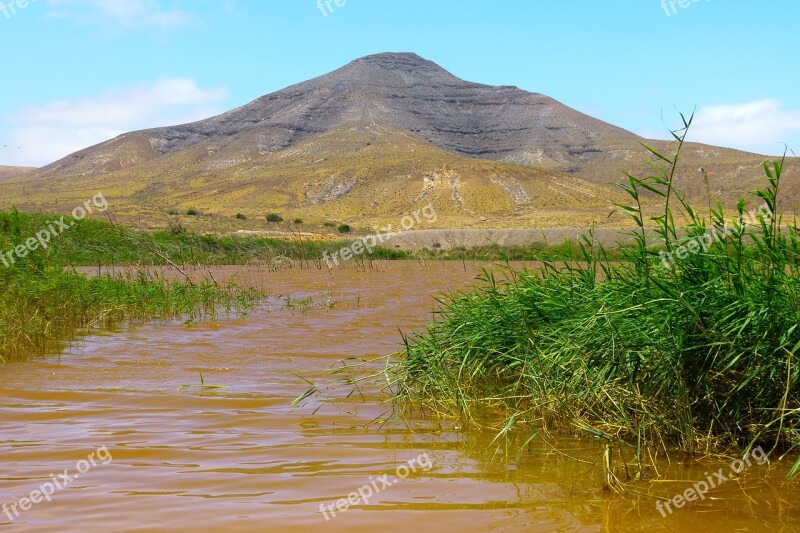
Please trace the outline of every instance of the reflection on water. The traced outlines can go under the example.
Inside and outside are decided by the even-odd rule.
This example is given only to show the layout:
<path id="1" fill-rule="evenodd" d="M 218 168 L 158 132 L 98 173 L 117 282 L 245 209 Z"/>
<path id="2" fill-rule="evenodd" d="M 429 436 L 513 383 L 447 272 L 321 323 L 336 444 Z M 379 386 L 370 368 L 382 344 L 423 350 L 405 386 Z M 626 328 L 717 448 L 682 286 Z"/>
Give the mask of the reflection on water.
<path id="1" fill-rule="evenodd" d="M 672 498 L 721 464 L 663 464 L 661 474 L 679 482 L 640 482 L 626 497 L 601 491 L 602 475 L 596 464 L 575 462 L 538 441 L 524 453 L 498 451 L 489 437 L 462 431 L 453 424 L 412 420 L 410 429 L 394 427 L 381 432 L 367 423 L 386 411 L 379 398 L 368 397 L 353 417 L 326 405 L 318 412 L 289 405 L 307 386 L 296 374 L 323 380 L 322 371 L 344 357 L 374 358 L 398 350 L 399 330 L 409 331 L 430 321 L 434 292 L 466 286 L 481 269 L 476 263 L 377 263 L 373 269 L 342 268 L 329 272 L 312 268 L 271 272 L 250 268 L 216 268 L 213 275 L 221 283 L 235 273 L 241 283 L 256 285 L 275 295 L 262 309 L 244 318 L 196 324 L 151 324 L 93 336 L 58 357 L 0 367 L 0 503 L 11 505 L 104 445 L 114 461 L 97 464 L 47 501 L 32 505 L 12 522 L 0 512 L 0 531 L 226 531 L 242 532 L 327 530 L 332 531 L 659 531 L 798 530 L 798 490 L 782 480 L 782 473 L 755 466 L 665 519 L 656 511 L 654 494 Z M 430 457 L 430 469 L 421 468 L 327 521 L 321 510 L 422 455 Z M 590 461 L 597 459 L 602 445 L 590 439 L 563 439 L 557 446 L 561 452 Z"/>

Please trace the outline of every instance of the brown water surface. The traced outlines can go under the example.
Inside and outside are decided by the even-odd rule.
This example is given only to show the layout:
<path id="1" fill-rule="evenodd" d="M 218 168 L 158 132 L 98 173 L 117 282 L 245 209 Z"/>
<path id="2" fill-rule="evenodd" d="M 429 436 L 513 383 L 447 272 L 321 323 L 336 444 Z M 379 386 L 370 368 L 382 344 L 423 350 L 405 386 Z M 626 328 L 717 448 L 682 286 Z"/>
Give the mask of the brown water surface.
<path id="1" fill-rule="evenodd" d="M 401 330 L 409 332 L 431 321 L 432 293 L 467 286 L 481 269 L 477 263 L 376 263 L 372 269 L 345 267 L 331 272 L 297 268 L 275 272 L 244 267 L 212 269 L 220 283 L 235 273 L 241 283 L 258 286 L 276 297 L 244 318 L 198 323 L 149 324 L 91 336 L 59 356 L 0 367 L 0 504 L 11 506 L 50 480 L 50 474 L 84 472 L 64 489 L 13 518 L 0 512 L 0 531 L 121 532 L 406 531 L 800 531 L 797 486 L 783 481 L 783 471 L 754 465 L 712 491 L 709 496 L 663 518 L 655 508 L 655 494 L 671 498 L 725 463 L 685 464 L 678 460 L 661 466 L 661 475 L 678 482 L 638 482 L 626 496 L 603 491 L 599 465 L 575 462 L 537 440 L 527 453 L 497 451 L 489 436 L 462 430 L 455 421 L 441 424 L 412 419 L 410 429 L 395 426 L 382 430 L 368 423 L 386 411 L 379 398 L 368 392 L 364 403 L 348 403 L 356 417 L 330 407 L 295 409 L 289 405 L 307 386 L 296 374 L 323 383 L 323 371 L 343 357 L 375 358 L 398 350 Z M 592 463 L 601 453 L 601 443 L 585 438 L 555 442 L 560 451 Z M 374 488 L 368 502 L 360 500 L 344 512 L 319 511 L 367 485 Z M 77 463 L 102 446 L 94 465 Z M 406 476 L 402 465 L 416 458 L 417 469 Z M 182 387 L 200 384 L 200 372 L 206 384 L 225 388 Z"/>

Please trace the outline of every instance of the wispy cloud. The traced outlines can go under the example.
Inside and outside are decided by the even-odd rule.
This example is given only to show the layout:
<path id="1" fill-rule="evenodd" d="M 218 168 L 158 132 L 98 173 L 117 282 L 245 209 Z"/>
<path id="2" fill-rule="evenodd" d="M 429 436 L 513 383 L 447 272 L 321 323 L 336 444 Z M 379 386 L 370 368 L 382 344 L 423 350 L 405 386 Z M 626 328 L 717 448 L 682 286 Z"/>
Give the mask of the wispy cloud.
<path id="1" fill-rule="evenodd" d="M 697 111 L 688 138 L 691 141 L 739 149 L 769 155 L 782 155 L 785 142 L 796 152 L 800 147 L 794 144 L 800 135 L 800 109 L 790 109 L 785 107 L 779 99 L 765 99 L 745 103 L 704 106 Z M 640 132 L 646 137 L 657 138 L 665 138 L 664 133 L 649 130 Z"/>
<path id="2" fill-rule="evenodd" d="M 109 139 L 129 131 L 185 123 L 215 115 L 222 111 L 222 104 L 229 97 L 226 88 L 200 89 L 193 79 L 163 78 L 149 84 L 118 88 L 88 99 L 53 102 L 40 106 L 23 109 L 11 115 L 9 120 L 13 126 L 0 154 L 0 164 L 42 166 L 83 148 Z"/>
<path id="3" fill-rule="evenodd" d="M 779 143 L 790 141 L 790 137 L 800 133 L 800 109 L 786 109 L 778 99 L 768 99 L 738 104 L 708 106 L 702 108 L 697 112 L 693 129 L 690 135 L 691 140 L 713 144 L 746 148 L 775 153 L 783 150 Z"/>
<path id="4" fill-rule="evenodd" d="M 183 10 L 172 7 L 163 7 L 161 0 L 48 0 L 50 8 L 48 16 L 63 18 L 73 18 L 92 23 L 105 23 L 110 22 L 129 29 L 143 29 L 148 28 L 162 30 L 169 30 L 188 25 L 193 19 L 192 15 Z"/>

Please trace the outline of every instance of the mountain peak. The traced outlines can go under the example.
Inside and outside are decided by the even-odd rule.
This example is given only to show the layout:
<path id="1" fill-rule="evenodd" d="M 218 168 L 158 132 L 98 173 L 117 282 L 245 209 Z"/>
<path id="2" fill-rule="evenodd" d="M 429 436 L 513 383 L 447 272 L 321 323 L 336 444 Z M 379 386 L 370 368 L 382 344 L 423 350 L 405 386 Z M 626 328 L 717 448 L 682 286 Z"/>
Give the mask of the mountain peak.
<path id="1" fill-rule="evenodd" d="M 350 63 L 356 63 L 362 61 L 393 61 L 398 60 L 413 61 L 419 63 L 432 63 L 413 52 L 384 52 L 382 53 L 372 54 L 364 56 L 353 61 Z"/>
<path id="2" fill-rule="evenodd" d="M 365 56 L 355 60 L 341 68 L 317 79 L 325 83 L 331 83 L 356 82 L 365 86 L 384 86 L 395 87 L 408 86 L 417 83 L 428 85 L 451 85 L 455 84 L 474 85 L 458 78 L 439 65 L 414 53 L 382 53 Z"/>
<path id="3" fill-rule="evenodd" d="M 423 68 L 433 66 L 439 69 L 444 70 L 433 62 L 425 59 L 414 53 L 406 52 L 396 53 L 388 52 L 364 56 L 355 60 L 343 68 L 365 64 L 377 66 L 385 68 L 401 68 L 412 69 Z"/>

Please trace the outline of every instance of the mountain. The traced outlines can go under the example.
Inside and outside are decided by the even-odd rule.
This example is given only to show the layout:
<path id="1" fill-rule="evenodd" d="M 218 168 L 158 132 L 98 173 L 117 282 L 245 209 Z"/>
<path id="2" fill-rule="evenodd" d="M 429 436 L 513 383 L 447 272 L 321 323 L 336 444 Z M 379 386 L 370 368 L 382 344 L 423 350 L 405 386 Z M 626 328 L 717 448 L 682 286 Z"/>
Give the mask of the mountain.
<path id="1" fill-rule="evenodd" d="M 35 169 L 31 167 L 20 167 L 6 166 L 0 165 L 0 181 L 5 181 L 34 171 Z"/>
<path id="2" fill-rule="evenodd" d="M 58 173 L 106 172 L 207 143 L 218 143 L 221 150 L 232 149 L 246 158 L 256 152 L 262 155 L 279 151 L 311 138 L 347 127 L 368 127 L 389 128 L 410 133 L 436 146 L 460 155 L 567 170 L 583 168 L 586 162 L 604 152 L 608 145 L 625 144 L 640 138 L 628 132 L 577 112 L 544 95 L 529 93 L 513 87 L 495 87 L 467 82 L 459 79 L 437 65 L 414 54 L 382 54 L 362 58 L 332 73 L 263 97 L 228 113 L 191 124 L 132 133 L 65 158 L 45 170 Z"/>
<path id="3" fill-rule="evenodd" d="M 151 218 L 192 207 L 228 217 L 240 212 L 252 216 L 272 211 L 313 220 L 333 219 L 366 224 L 390 223 L 430 201 L 441 215 L 440 226 L 545 226 L 620 222 L 620 218 L 606 218 L 614 202 L 623 199 L 611 183 L 621 181 L 622 171 L 647 172 L 650 158 L 637 135 L 576 111 L 547 96 L 506 86 L 489 86 L 461 80 L 434 63 L 410 53 L 365 56 L 333 72 L 262 97 L 238 109 L 194 123 L 129 133 L 76 153 L 43 168 L 20 183 L 30 204 L 67 207 L 92 191 L 102 190 L 120 214 Z M 685 152 L 679 180 L 693 199 L 706 203 L 706 191 L 698 168 L 702 166 L 711 177 L 711 193 L 729 203 L 760 182 L 762 156 L 691 143 Z M 670 150 L 664 141 L 647 141 L 659 149 Z M 799 197 L 797 187 L 788 188 L 792 201 Z"/>

